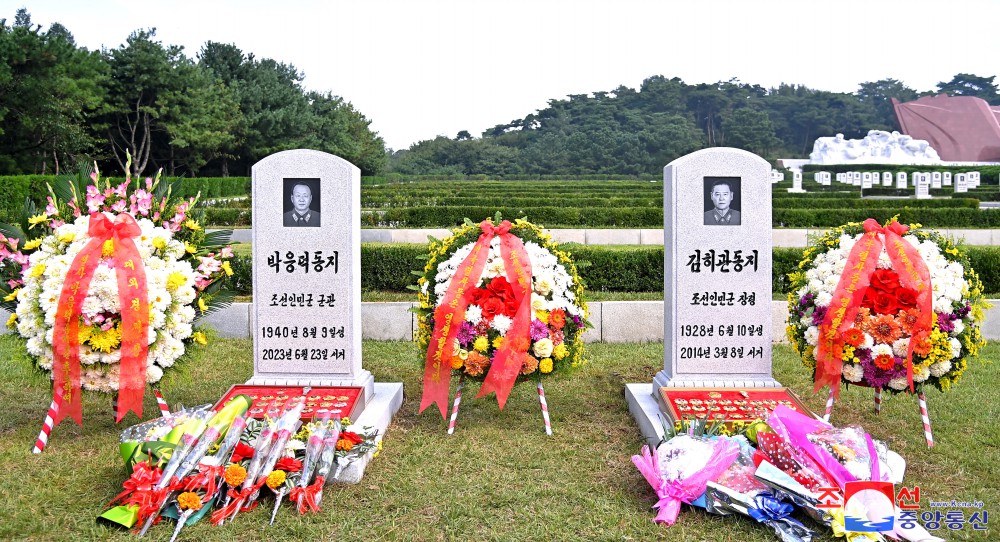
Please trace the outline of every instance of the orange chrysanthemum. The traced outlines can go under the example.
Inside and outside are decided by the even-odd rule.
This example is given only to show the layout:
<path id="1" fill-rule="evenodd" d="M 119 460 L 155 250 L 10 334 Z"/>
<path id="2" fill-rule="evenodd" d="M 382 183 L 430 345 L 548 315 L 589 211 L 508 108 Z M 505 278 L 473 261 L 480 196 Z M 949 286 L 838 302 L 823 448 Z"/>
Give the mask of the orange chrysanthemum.
<path id="1" fill-rule="evenodd" d="M 246 480 L 247 472 L 245 468 L 238 464 L 231 464 L 224 472 L 224 481 L 232 487 L 236 487 L 242 484 Z"/>
<path id="2" fill-rule="evenodd" d="M 843 332 L 843 339 L 845 343 L 855 347 L 858 347 L 863 344 L 865 339 L 864 334 L 860 329 L 853 327 Z"/>
<path id="3" fill-rule="evenodd" d="M 267 476 L 266 481 L 266 485 L 273 490 L 275 490 L 285 482 L 287 476 L 285 471 L 281 470 L 274 470 Z"/>
<path id="4" fill-rule="evenodd" d="M 860 329 L 864 329 L 870 318 L 871 312 L 869 308 L 865 307 L 861 307 L 858 311 L 855 316 L 854 321 L 855 326 Z"/>
<path id="5" fill-rule="evenodd" d="M 193 492 L 184 492 L 177 496 L 177 502 L 179 507 L 182 511 L 187 510 L 200 510 L 202 506 L 202 501 L 198 494 Z"/>
<path id="6" fill-rule="evenodd" d="M 490 363 L 489 358 L 480 353 L 472 350 L 465 361 L 465 373 L 471 376 L 478 376 L 483 374 Z"/>
<path id="7" fill-rule="evenodd" d="M 915 308 L 908 309 L 899 311 L 896 321 L 897 321 L 903 333 L 911 334 L 920 316 L 919 311 Z"/>
<path id="8" fill-rule="evenodd" d="M 533 373 L 537 369 L 539 364 L 539 360 L 533 356 L 525 354 L 522 361 L 522 367 L 520 371 L 522 375 L 527 375 Z"/>
<path id="9" fill-rule="evenodd" d="M 902 333 L 899 325 L 893 316 L 887 314 L 883 315 L 878 315 L 870 321 L 867 329 L 877 343 L 891 344 L 895 341 L 900 338 Z"/>
<path id="10" fill-rule="evenodd" d="M 921 356 L 926 356 L 932 351 L 932 344 L 930 338 L 930 334 L 926 331 L 921 331 L 912 337 L 913 352 Z"/>
<path id="11" fill-rule="evenodd" d="M 886 354 L 882 354 L 877 356 L 873 359 L 873 363 L 879 368 L 883 370 L 887 370 L 892 369 L 895 365 L 895 360 L 894 356 Z"/>
<path id="12" fill-rule="evenodd" d="M 351 440 L 342 438 L 338 440 L 336 446 L 336 450 L 341 451 L 350 451 L 354 447 L 354 443 Z"/>

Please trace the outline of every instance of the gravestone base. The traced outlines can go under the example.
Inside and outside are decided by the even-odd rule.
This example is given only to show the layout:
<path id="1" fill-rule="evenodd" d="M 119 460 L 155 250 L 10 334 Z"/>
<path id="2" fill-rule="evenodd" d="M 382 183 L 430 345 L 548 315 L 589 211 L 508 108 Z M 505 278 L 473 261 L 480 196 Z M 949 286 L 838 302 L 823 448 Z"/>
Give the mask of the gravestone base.
<path id="1" fill-rule="evenodd" d="M 373 394 L 362 412 L 346 430 L 360 431 L 367 427 L 378 430 L 378 436 L 376 441 L 381 441 L 393 417 L 401 407 L 403 399 L 403 383 L 373 383 Z M 367 466 L 372 459 L 373 451 L 344 468 L 330 483 L 355 484 L 360 482 Z"/>
<path id="2" fill-rule="evenodd" d="M 715 374 L 701 373 L 694 375 L 672 375 L 663 369 L 654 378 L 653 384 L 656 388 L 663 387 L 706 387 L 729 388 L 756 388 L 779 387 L 783 386 L 768 374 L 749 374 L 745 375 L 729 374 Z"/>
<path id="3" fill-rule="evenodd" d="M 249 385 L 299 386 L 358 387 L 363 388 L 362 397 L 360 401 L 362 409 L 370 402 L 375 392 L 375 385 L 374 378 L 368 370 L 360 369 L 353 379 L 321 378 L 317 375 L 271 374 L 264 373 L 255 375 L 245 383 Z"/>
<path id="4" fill-rule="evenodd" d="M 625 394 L 629 410 L 650 447 L 655 447 L 664 436 L 659 404 L 654 394 L 654 385 L 647 383 L 631 383 L 625 385 Z"/>
<path id="5" fill-rule="evenodd" d="M 794 188 L 788 188 L 787 191 L 789 193 L 806 193 L 808 192 L 804 189 L 800 188 L 796 188 L 792 187 Z"/>

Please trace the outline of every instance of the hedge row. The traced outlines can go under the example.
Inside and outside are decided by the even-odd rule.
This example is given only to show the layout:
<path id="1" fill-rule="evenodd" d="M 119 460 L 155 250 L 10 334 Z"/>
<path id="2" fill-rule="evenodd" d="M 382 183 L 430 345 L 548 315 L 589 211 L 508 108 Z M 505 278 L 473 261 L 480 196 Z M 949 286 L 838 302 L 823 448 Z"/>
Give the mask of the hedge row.
<path id="1" fill-rule="evenodd" d="M 505 206 L 536 206 L 540 202 L 538 197 L 526 197 L 520 196 L 508 197 L 491 195 L 479 196 L 428 197 L 415 195 L 411 196 L 387 198 L 373 198 L 363 195 L 360 203 L 363 208 L 403 208 L 419 206 L 492 206 L 496 207 Z M 662 208 L 662 196 L 644 198 L 622 197 L 594 197 L 588 193 L 583 193 L 552 198 L 547 198 L 564 207 L 653 207 Z"/>
<path id="2" fill-rule="evenodd" d="M 898 200 L 886 199 L 861 199 L 856 196 L 852 197 L 841 196 L 833 197 L 818 195 L 812 198 L 772 198 L 772 205 L 774 209 L 805 209 L 888 208 L 892 207 L 928 209 L 937 208 L 962 208 L 979 209 L 979 200 L 972 198 L 922 199 L 902 199 Z"/>
<path id="3" fill-rule="evenodd" d="M 889 164 L 830 164 L 826 165 L 812 164 L 807 164 L 802 167 L 804 173 L 822 171 L 827 171 L 834 174 L 850 172 L 892 172 L 895 179 L 896 172 L 906 172 L 910 178 L 910 173 L 917 172 L 936 172 L 934 171 L 957 173 L 980 172 L 983 184 L 997 184 L 997 178 L 1000 173 L 1000 166 L 994 165 L 949 166 L 939 165 L 911 165 Z"/>
<path id="4" fill-rule="evenodd" d="M 960 228 L 964 227 L 987 228 L 1000 226 L 1000 209 L 939 208 L 919 209 L 891 207 L 863 208 L 852 207 L 837 209 L 772 209 L 772 226 L 777 227 L 795 228 L 812 227 L 832 227 L 848 222 L 861 222 L 871 217 L 883 223 L 898 214 L 901 223 L 919 223 L 926 227 L 943 228 Z"/>
<path id="5" fill-rule="evenodd" d="M 565 244 L 561 247 L 572 253 L 575 261 L 590 263 L 579 267 L 580 274 L 589 290 L 620 292 L 645 292 L 662 291 L 664 283 L 663 265 L 664 249 L 659 246 L 627 247 Z M 417 283 L 412 271 L 422 271 L 423 263 L 418 257 L 426 254 L 426 246 L 417 244 L 362 243 L 361 248 L 361 281 L 363 291 L 407 291 L 407 286 Z M 967 247 L 973 268 L 978 272 L 988 293 L 1000 293 L 1000 247 Z M 787 275 L 797 270 L 802 257 L 803 248 L 775 248 L 772 253 L 773 293 L 787 294 L 790 284 Z M 237 294 L 248 295 L 252 294 L 251 258 L 239 255 L 233 262 L 234 275 L 228 279 L 228 285 Z"/>

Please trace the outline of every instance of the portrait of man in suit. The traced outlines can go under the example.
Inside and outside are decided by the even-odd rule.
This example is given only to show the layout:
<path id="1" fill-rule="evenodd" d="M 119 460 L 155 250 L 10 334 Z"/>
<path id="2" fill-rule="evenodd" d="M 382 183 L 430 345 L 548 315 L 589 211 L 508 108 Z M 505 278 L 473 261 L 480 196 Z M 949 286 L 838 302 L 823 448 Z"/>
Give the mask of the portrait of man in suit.
<path id="1" fill-rule="evenodd" d="M 313 184 L 318 192 L 318 179 L 285 179 L 286 201 L 290 202 L 290 208 L 283 216 L 283 227 L 320 227 L 319 201 L 314 201 L 313 193 L 314 189 Z M 284 208 L 289 208 L 287 203 Z"/>
<path id="2" fill-rule="evenodd" d="M 707 195 L 710 204 L 704 214 L 704 225 L 741 225 L 741 214 L 739 210 L 733 207 L 733 202 L 739 198 L 739 179 L 714 178 L 716 179 L 706 179 Z"/>

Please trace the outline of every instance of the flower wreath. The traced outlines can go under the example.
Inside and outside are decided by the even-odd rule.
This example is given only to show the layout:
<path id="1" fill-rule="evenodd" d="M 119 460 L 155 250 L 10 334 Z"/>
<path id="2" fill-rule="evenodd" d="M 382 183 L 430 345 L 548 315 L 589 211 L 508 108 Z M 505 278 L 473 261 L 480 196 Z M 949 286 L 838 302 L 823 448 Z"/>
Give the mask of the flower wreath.
<path id="1" fill-rule="evenodd" d="M 970 357 L 975 357 L 985 343 L 980 328 L 988 304 L 984 297 L 982 284 L 963 251 L 942 235 L 911 225 L 908 229 L 893 221 L 884 229 L 872 220 L 864 224 L 850 223 L 828 231 L 808 246 L 798 272 L 790 274 L 792 289 L 788 297 L 790 315 L 787 336 L 807 367 L 813 370 L 819 387 L 822 383 L 817 361 L 824 328 L 830 340 L 832 357 L 841 364 L 839 381 L 897 392 L 910 389 L 910 378 L 917 389 L 930 384 L 945 392 L 962 377 Z M 842 278 L 861 266 L 852 260 L 859 253 L 866 255 L 865 246 L 856 252 L 856 244 L 869 239 L 886 243 L 871 261 L 872 271 L 844 305 L 855 310 L 839 312 L 855 316 L 838 328 L 827 328 L 831 306 L 837 306 Z M 927 302 L 932 309 L 923 329 L 919 326 L 922 314 L 918 301 L 918 293 L 898 265 L 900 261 L 913 263 L 902 253 L 906 242 L 925 264 L 931 287 Z M 902 239 L 893 256 L 889 254 L 890 240 Z M 913 367 L 908 370 L 908 356 Z"/>
<path id="2" fill-rule="evenodd" d="M 445 360 L 453 372 L 488 382 L 491 369 L 517 325 L 518 299 L 518 283 L 508 262 L 517 261 L 517 250 L 506 255 L 502 245 L 507 237 L 517 237 L 512 242 L 522 247 L 530 264 L 530 320 L 524 319 L 528 342 L 516 378 L 524 379 L 566 370 L 583 364 L 583 333 L 589 325 L 583 283 L 569 254 L 561 250 L 539 227 L 522 219 L 511 222 L 487 219 L 478 225 L 468 221 L 443 240 L 432 239 L 424 272 L 417 282 L 419 304 L 417 341 L 423 351 L 434 348 L 435 314 L 445 304 L 456 305 L 460 296 L 466 304 L 463 314 L 455 315 L 455 338 L 451 348 L 443 347 Z M 471 271 L 467 265 L 478 257 L 472 252 L 485 248 L 484 243 L 489 244 L 481 274 L 457 288 L 459 296 L 449 297 L 449 289 L 458 274 Z M 501 406 L 506 396 L 498 394 Z"/>
<path id="3" fill-rule="evenodd" d="M 234 253 L 222 244 L 229 232 L 207 234 L 191 215 L 198 197 L 183 200 L 171 195 L 177 187 L 156 178 L 130 179 L 114 186 L 95 171 L 87 184 L 71 181 L 49 187 L 48 205 L 39 213 L 30 201 L 26 205 L 23 224 L 0 225 L 0 287 L 6 307 L 13 313 L 6 324 L 26 339 L 26 348 L 38 367 L 55 379 L 55 394 L 68 403 L 55 422 L 70 414 L 79 423 L 79 389 L 109 393 L 128 392 L 133 396 L 119 403 L 119 420 L 130 408 L 141 414 L 141 396 L 146 383 L 157 383 L 185 352 L 185 342 L 208 343 L 204 334 L 193 329 L 197 308 L 204 314 L 222 284 L 218 280 L 233 273 L 228 260 Z"/>

